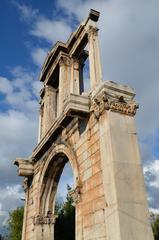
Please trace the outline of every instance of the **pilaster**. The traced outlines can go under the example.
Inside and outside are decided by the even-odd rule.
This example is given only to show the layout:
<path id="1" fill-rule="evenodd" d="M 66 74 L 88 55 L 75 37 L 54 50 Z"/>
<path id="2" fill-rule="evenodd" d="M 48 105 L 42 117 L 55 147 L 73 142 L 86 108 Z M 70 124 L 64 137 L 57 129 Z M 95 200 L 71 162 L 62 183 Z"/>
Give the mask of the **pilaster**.
<path id="1" fill-rule="evenodd" d="M 92 111 L 99 124 L 100 138 L 100 147 L 101 161 L 103 172 L 102 177 L 103 179 L 105 199 L 107 206 L 105 209 L 106 235 L 108 240 L 125 240 L 129 239 L 136 240 L 153 240 L 152 230 L 149 221 L 149 215 L 147 201 L 141 162 L 134 119 L 135 114 L 138 107 L 137 103 L 133 100 L 134 94 L 131 88 L 122 86 L 114 83 L 106 83 L 107 87 L 103 85 L 103 89 L 96 94 L 92 104 Z"/>
<path id="2" fill-rule="evenodd" d="M 100 58 L 99 42 L 98 37 L 98 28 L 97 28 L 93 26 L 89 26 L 88 33 L 88 38 L 89 50 L 89 54 L 90 72 L 90 82 L 92 90 L 95 86 L 96 86 L 101 83 L 102 79 L 102 72 Z"/>

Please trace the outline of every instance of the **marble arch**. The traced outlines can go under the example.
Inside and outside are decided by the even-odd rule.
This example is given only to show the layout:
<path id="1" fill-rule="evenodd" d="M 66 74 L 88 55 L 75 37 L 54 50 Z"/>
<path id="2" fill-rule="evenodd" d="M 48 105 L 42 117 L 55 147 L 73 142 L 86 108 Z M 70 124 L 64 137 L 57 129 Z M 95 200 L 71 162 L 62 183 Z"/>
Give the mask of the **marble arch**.
<path id="1" fill-rule="evenodd" d="M 66 44 L 58 41 L 48 54 L 45 61 L 39 79 L 44 83 L 40 95 L 39 138 L 38 143 L 31 156 L 27 159 L 17 158 L 14 163 L 18 166 L 19 175 L 24 177 L 25 205 L 22 240 L 54 240 L 54 225 L 56 218 L 53 211 L 54 197 L 59 177 L 66 161 L 70 161 L 76 181 L 72 194 L 76 209 L 76 240 L 152 240 L 153 236 L 149 220 L 149 215 L 141 162 L 135 123 L 135 117 L 138 105 L 134 99 L 135 95 L 134 91 L 131 87 L 110 81 L 103 81 L 101 67 L 97 24 L 100 13 L 91 9 L 87 19 L 80 24 L 76 31 L 72 33 Z M 90 73 L 90 88 L 88 92 L 84 92 L 83 85 L 83 67 L 87 58 L 89 59 Z M 88 43 L 88 52 L 84 49 Z"/>

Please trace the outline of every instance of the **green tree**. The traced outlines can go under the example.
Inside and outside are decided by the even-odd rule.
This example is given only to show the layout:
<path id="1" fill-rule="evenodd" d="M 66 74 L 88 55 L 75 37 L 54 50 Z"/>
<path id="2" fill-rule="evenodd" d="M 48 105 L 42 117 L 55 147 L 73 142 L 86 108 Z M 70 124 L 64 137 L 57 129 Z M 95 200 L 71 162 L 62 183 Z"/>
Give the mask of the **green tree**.
<path id="1" fill-rule="evenodd" d="M 18 208 L 14 210 L 9 213 L 10 216 L 8 221 L 9 229 L 9 240 L 21 240 L 22 234 L 23 217 L 24 211 L 24 207 L 18 207 Z"/>
<path id="2" fill-rule="evenodd" d="M 71 189 L 68 185 L 67 187 L 68 193 L 66 198 L 66 202 L 60 206 L 60 205 L 56 204 L 58 205 L 55 207 L 56 212 L 58 216 L 55 223 L 55 227 L 54 232 L 55 230 L 54 237 L 55 235 L 55 240 L 75 240 L 75 208 L 73 204 L 73 201 L 70 195 L 69 196 L 69 192 Z M 57 210 L 58 208 L 58 212 Z"/>
<path id="3" fill-rule="evenodd" d="M 159 240 L 159 215 L 153 215 L 152 227 L 155 240 Z"/>

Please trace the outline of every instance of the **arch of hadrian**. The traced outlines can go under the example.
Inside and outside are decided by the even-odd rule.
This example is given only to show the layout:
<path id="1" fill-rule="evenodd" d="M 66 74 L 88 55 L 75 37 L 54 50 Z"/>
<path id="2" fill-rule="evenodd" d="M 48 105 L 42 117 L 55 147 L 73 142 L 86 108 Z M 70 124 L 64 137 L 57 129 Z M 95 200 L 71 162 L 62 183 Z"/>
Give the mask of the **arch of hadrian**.
<path id="1" fill-rule="evenodd" d="M 43 88 L 40 94 L 41 99 L 40 106 L 39 141 L 31 156 L 27 159 L 16 158 L 15 164 L 18 166 L 19 175 L 24 176 L 25 204 L 25 209 L 22 240 L 54 240 L 54 225 L 56 218 L 54 212 L 55 196 L 59 179 L 66 163 L 69 161 L 72 167 L 75 181 L 75 186 L 71 193 L 76 205 L 76 240 L 153 240 L 151 228 L 149 222 L 149 216 L 140 156 L 135 125 L 135 116 L 138 106 L 134 99 L 135 94 L 132 88 L 109 81 L 102 81 L 102 74 L 100 60 L 97 23 L 99 16 L 99 12 L 91 10 L 88 17 L 69 38 L 67 43 L 57 42 L 48 55 L 43 66 L 40 79 L 43 83 Z M 89 57 L 90 77 L 90 88 L 89 92 L 84 92 L 83 84 L 83 66 L 88 56 Z M 87 44 L 89 51 L 84 50 Z"/>

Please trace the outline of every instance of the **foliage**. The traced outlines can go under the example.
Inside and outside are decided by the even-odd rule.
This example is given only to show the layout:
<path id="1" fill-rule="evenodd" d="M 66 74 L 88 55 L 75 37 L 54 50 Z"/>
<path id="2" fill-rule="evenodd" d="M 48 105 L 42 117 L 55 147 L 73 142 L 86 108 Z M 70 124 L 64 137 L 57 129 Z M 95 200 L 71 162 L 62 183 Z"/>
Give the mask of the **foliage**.
<path id="1" fill-rule="evenodd" d="M 159 215 L 153 215 L 152 227 L 153 231 L 154 237 L 155 240 L 159 240 Z"/>
<path id="2" fill-rule="evenodd" d="M 58 213 L 58 218 L 56 219 L 55 226 L 55 230 L 54 237 L 55 235 L 55 240 L 75 240 L 75 208 L 73 205 L 73 201 L 71 197 L 69 196 L 69 192 L 71 189 L 68 185 L 67 187 L 68 193 L 66 198 L 66 202 L 62 205 L 61 204 L 60 208 L 58 204 L 55 208 L 57 215 Z M 58 212 L 57 210 L 58 208 Z"/>
<path id="3" fill-rule="evenodd" d="M 22 233 L 23 217 L 24 211 L 24 207 L 19 207 L 8 214 L 10 215 L 8 222 L 10 232 L 9 235 L 9 240 L 21 240 Z"/>

